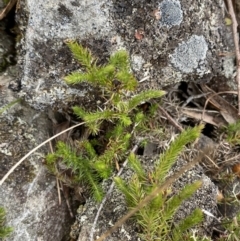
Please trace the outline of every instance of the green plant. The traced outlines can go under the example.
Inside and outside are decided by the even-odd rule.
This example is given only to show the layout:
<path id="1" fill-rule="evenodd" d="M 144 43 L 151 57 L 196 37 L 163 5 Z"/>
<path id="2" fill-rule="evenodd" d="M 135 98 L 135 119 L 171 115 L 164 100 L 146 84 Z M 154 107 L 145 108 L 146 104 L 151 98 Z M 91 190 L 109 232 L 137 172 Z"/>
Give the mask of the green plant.
<path id="1" fill-rule="evenodd" d="M 74 57 L 77 59 L 84 69 L 84 71 L 76 71 L 68 75 L 65 79 L 68 84 L 77 84 L 82 82 L 86 82 L 92 86 L 100 90 L 100 94 L 104 102 L 101 106 L 98 106 L 97 110 L 90 112 L 79 106 L 72 107 L 75 114 L 86 123 L 87 135 L 84 139 L 75 143 L 74 147 L 59 141 L 57 145 L 56 152 L 48 155 L 46 159 L 48 167 L 61 179 L 71 185 L 71 183 L 82 182 L 88 185 L 93 195 L 98 202 L 103 198 L 103 192 L 99 184 L 100 180 L 110 177 L 114 169 L 113 167 L 126 158 L 135 129 L 142 125 L 147 118 L 145 113 L 138 106 L 142 103 L 154 98 L 158 98 L 164 95 L 165 91 L 155 90 L 151 90 L 145 91 L 139 94 L 133 94 L 137 86 L 137 82 L 130 70 L 129 58 L 127 52 L 123 50 L 118 51 L 110 57 L 107 64 L 100 66 L 97 65 L 97 59 L 93 57 L 90 51 L 75 42 L 68 42 L 67 44 L 73 53 Z M 67 178 L 64 172 L 60 172 L 56 164 L 59 161 L 64 164 L 65 169 L 72 169 L 71 181 Z M 87 137 L 93 136 L 91 140 Z"/>
<path id="2" fill-rule="evenodd" d="M 81 140 L 77 141 L 73 144 L 68 144 L 61 142 L 57 143 L 55 152 L 46 157 L 48 167 L 62 180 L 70 185 L 74 185 L 74 183 L 83 183 L 88 186 L 96 200 L 100 201 L 104 195 L 100 185 L 100 180 L 109 178 L 112 174 L 115 165 L 128 158 L 131 166 L 135 173 L 130 183 L 126 183 L 120 178 L 115 178 L 115 181 L 120 190 L 125 194 L 127 202 L 130 208 L 136 207 L 138 203 L 152 192 L 155 188 L 164 183 L 170 169 L 176 161 L 177 157 L 183 150 L 185 145 L 195 140 L 200 134 L 203 126 L 199 126 L 192 129 L 188 129 L 178 136 L 167 151 L 160 157 L 151 175 L 151 181 L 145 172 L 140 162 L 133 153 L 129 154 L 132 139 L 136 135 L 146 133 L 151 131 L 157 135 L 163 133 L 158 127 L 153 129 L 151 122 L 157 107 L 156 103 L 151 105 L 147 112 L 140 105 L 154 98 L 158 98 L 164 95 L 164 91 L 156 90 L 151 90 L 145 91 L 139 94 L 134 93 L 137 87 L 137 82 L 130 70 L 129 58 L 127 52 L 123 50 L 118 51 L 110 57 L 107 64 L 99 66 L 89 50 L 80 45 L 75 42 L 68 42 L 67 44 L 75 57 L 81 65 L 83 69 L 69 74 L 65 79 L 68 84 L 77 84 L 83 82 L 87 83 L 98 90 L 104 102 L 93 111 L 86 111 L 83 107 L 77 106 L 73 106 L 73 112 L 79 118 L 84 121 L 87 135 Z M 142 237 L 146 240 L 179 240 L 183 237 L 182 232 L 186 235 L 188 234 L 187 230 L 202 221 L 202 213 L 200 209 L 196 209 L 191 215 L 177 224 L 173 224 L 172 218 L 177 209 L 183 201 L 190 197 L 201 185 L 200 180 L 198 182 L 188 185 L 176 195 L 171 195 L 171 189 L 159 194 L 156 198 L 138 212 L 136 217 L 143 230 Z M 71 169 L 71 178 L 67 177 L 63 169 L 67 170 Z M 61 170 L 59 170 L 59 163 L 61 163 Z"/>
<path id="3" fill-rule="evenodd" d="M 7 5 L 8 4 L 10 0 L 3 0 L 4 4 Z"/>
<path id="4" fill-rule="evenodd" d="M 0 239 L 3 239 L 9 236 L 13 230 L 11 227 L 6 227 L 5 224 L 5 215 L 6 215 L 5 211 L 3 207 L 0 207 Z"/>
<path id="5" fill-rule="evenodd" d="M 230 124 L 225 128 L 227 136 L 227 141 L 231 144 L 233 145 L 240 144 L 240 121 L 236 121 L 238 122 Z"/>
<path id="6" fill-rule="evenodd" d="M 199 209 L 194 210 L 190 215 L 177 224 L 173 224 L 173 217 L 179 207 L 183 201 L 192 196 L 195 191 L 201 186 L 201 182 L 199 181 L 194 183 L 187 185 L 176 195 L 171 196 L 171 191 L 170 186 L 165 192 L 159 193 L 157 197 L 153 199 L 150 203 L 141 209 L 139 211 L 135 216 L 136 219 L 142 228 L 142 236 L 143 240 L 184 240 L 183 237 L 187 235 L 187 230 L 192 227 L 200 223 L 203 219 L 202 211 Z M 133 153 L 129 157 L 129 164 L 135 173 L 129 183 L 127 183 L 119 177 L 115 178 L 116 185 L 126 197 L 126 202 L 130 209 L 134 208 L 158 186 L 163 184 L 171 167 L 176 161 L 177 157 L 182 151 L 186 144 L 195 140 L 201 133 L 202 126 L 199 126 L 192 129 L 188 129 L 181 133 L 165 153 L 161 155 L 151 175 L 151 180 L 149 180 L 149 173 L 146 173 L 137 157 Z"/>
<path id="7" fill-rule="evenodd" d="M 221 234 L 217 241 L 226 241 L 224 240 L 231 241 L 238 241 L 240 236 L 240 230 L 239 226 L 240 220 L 240 211 L 235 217 L 230 219 L 231 218 L 224 218 L 221 223 L 223 224 L 221 225 L 225 228 L 225 232 Z"/>
<path id="8" fill-rule="evenodd" d="M 11 107 L 22 100 L 18 99 L 16 100 L 11 102 L 5 106 L 0 108 L 0 115 L 5 111 L 9 109 Z"/>

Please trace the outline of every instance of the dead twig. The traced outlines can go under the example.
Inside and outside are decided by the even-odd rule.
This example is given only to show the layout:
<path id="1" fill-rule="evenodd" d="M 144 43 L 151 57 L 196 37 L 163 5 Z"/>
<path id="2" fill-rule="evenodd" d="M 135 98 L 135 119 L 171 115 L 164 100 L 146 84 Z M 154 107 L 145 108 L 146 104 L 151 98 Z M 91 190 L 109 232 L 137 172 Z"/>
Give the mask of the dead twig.
<path id="1" fill-rule="evenodd" d="M 60 181 L 57 177 L 56 175 L 56 179 L 57 189 L 58 195 L 59 205 L 61 205 L 61 196 L 60 187 L 59 183 Z"/>
<path id="2" fill-rule="evenodd" d="M 57 192 L 58 192 L 59 205 L 61 205 L 61 196 L 59 183 L 60 181 L 57 177 L 56 175 Z M 50 140 L 49 145 L 51 153 L 54 153 L 52 145 L 52 143 Z"/>
<path id="3" fill-rule="evenodd" d="M 232 157 L 228 159 L 221 162 L 220 164 L 221 164 L 235 160 L 238 160 L 240 158 L 240 154 L 237 155 Z"/>
<path id="4" fill-rule="evenodd" d="M 63 194 L 66 201 L 67 206 L 71 217 L 72 217 L 73 219 L 74 215 L 72 211 L 72 209 L 70 203 L 69 191 L 69 187 L 65 186 L 62 182 L 60 182 L 61 186 L 61 189 Z"/>
<path id="5" fill-rule="evenodd" d="M 221 91 L 223 92 L 214 93 L 207 98 L 202 112 L 202 116 L 201 119 L 204 120 L 204 117 L 207 105 L 210 100 L 215 96 L 217 96 L 221 94 L 238 94 L 239 96 L 238 92 L 234 91 Z M 232 123 L 238 121 L 234 118 L 236 117 L 231 116 L 232 120 Z M 220 112 L 223 116 L 223 112 L 222 114 L 220 109 Z"/>
<path id="6" fill-rule="evenodd" d="M 108 198 L 112 192 L 115 185 L 115 184 L 113 181 L 109 189 L 101 203 L 99 207 L 98 211 L 96 215 L 91 229 L 90 236 L 90 241 L 93 241 L 93 238 L 97 222 L 101 211 Z M 127 164 L 128 163 L 128 159 L 126 159 L 121 168 L 118 172 L 116 176 L 119 177 L 121 174 L 123 170 Z M 138 145 L 135 145 L 131 151 L 130 153 L 135 153 L 138 147 Z"/>
<path id="7" fill-rule="evenodd" d="M 82 123 L 79 123 L 71 127 L 70 127 L 55 135 L 43 142 L 39 145 L 33 149 L 29 152 L 14 165 L 4 176 L 0 181 L 0 186 L 1 186 L 11 173 L 25 160 L 32 154 L 41 147 L 43 146 L 50 141 L 59 136 L 75 128 L 84 124 L 86 123 L 84 122 L 80 122 Z"/>
<path id="8" fill-rule="evenodd" d="M 0 13 L 0 20 L 1 20 L 6 17 L 6 16 L 11 10 L 15 5 L 17 2 L 17 0 L 10 0 L 8 4 L 6 6 Z"/>
<path id="9" fill-rule="evenodd" d="M 230 14 L 232 21 L 233 36 L 235 48 L 237 64 L 237 72 L 236 81 L 238 85 L 238 115 L 240 115 L 240 60 L 239 43 L 239 38 L 237 29 L 238 25 L 235 13 L 233 7 L 232 0 L 227 0 L 229 14 Z"/>

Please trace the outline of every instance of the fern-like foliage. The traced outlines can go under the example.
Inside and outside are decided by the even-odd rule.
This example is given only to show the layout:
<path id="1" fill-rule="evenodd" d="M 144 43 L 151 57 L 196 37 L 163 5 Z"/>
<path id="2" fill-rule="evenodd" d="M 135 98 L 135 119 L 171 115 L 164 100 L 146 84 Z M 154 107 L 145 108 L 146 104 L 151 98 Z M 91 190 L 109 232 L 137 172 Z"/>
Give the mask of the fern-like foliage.
<path id="1" fill-rule="evenodd" d="M 2 207 L 0 207 L 0 239 L 3 239 L 9 236 L 13 230 L 11 227 L 6 227 L 5 224 L 5 214 L 6 216 L 5 209 Z"/>
<path id="2" fill-rule="evenodd" d="M 73 148 L 66 144 L 59 142 L 56 148 L 56 152 L 47 156 L 47 164 L 50 170 L 56 174 L 60 179 L 66 182 L 71 182 L 59 168 L 58 162 L 64 163 L 66 169 L 71 169 L 73 182 L 84 182 L 88 184 L 96 200 L 100 201 L 103 194 L 99 184 L 99 180 L 108 178 L 111 174 L 113 170 L 114 163 L 118 163 L 127 157 L 133 130 L 135 127 L 134 123 L 137 115 L 139 124 L 144 121 L 146 116 L 138 109 L 138 105 L 153 98 L 158 98 L 165 94 L 165 91 L 155 90 L 151 90 L 135 95 L 130 93 L 136 89 L 137 85 L 137 81 L 131 72 L 129 58 L 127 51 L 121 50 L 110 56 L 108 63 L 101 66 L 97 66 L 97 58 L 94 57 L 89 50 L 75 42 L 68 42 L 67 44 L 76 59 L 82 66 L 84 70 L 74 72 L 65 77 L 66 82 L 70 84 L 76 84 L 85 82 L 92 86 L 102 90 L 102 94 L 106 102 L 102 107 L 95 111 L 90 112 L 82 106 L 74 106 L 73 111 L 79 118 L 85 122 L 88 129 L 88 133 L 97 137 L 91 143 L 87 140 L 80 141 L 78 147 Z M 92 145 L 93 142 L 98 143 L 98 138 L 102 138 L 105 142 L 101 144 L 105 146 L 101 152 L 97 154 L 96 151 L 97 145 Z"/>
<path id="3" fill-rule="evenodd" d="M 126 51 L 122 50 L 118 51 L 110 57 L 109 61 L 106 65 L 102 66 L 96 66 L 96 58 L 93 57 L 90 51 L 82 46 L 75 42 L 68 42 L 67 45 L 71 50 L 74 56 L 85 69 L 85 72 L 74 72 L 65 77 L 66 82 L 70 84 L 75 84 L 80 83 L 84 81 L 94 86 L 99 86 L 105 90 L 107 95 L 112 95 L 113 91 L 120 92 L 128 90 L 133 92 L 137 86 L 137 81 L 130 71 L 129 57 Z"/>
<path id="4" fill-rule="evenodd" d="M 203 220 L 203 214 L 201 210 L 202 209 L 196 208 L 190 215 L 183 219 L 180 223 L 176 225 L 172 232 L 172 239 L 175 240 L 182 240 L 183 234 L 183 232 L 185 232 L 196 225 L 202 222 Z"/>
<path id="5" fill-rule="evenodd" d="M 72 184 L 76 183 L 80 183 L 84 185 L 88 185 L 95 199 L 99 201 L 102 200 L 103 192 L 99 183 L 100 174 L 99 176 L 96 172 L 91 158 L 93 155 L 92 151 L 89 150 L 92 147 L 88 147 L 92 144 L 84 142 L 86 143 L 79 143 L 79 145 L 84 146 L 86 150 L 88 150 L 88 156 L 79 154 L 77 154 L 77 150 L 72 149 L 71 147 L 66 144 L 62 142 L 58 142 L 56 147 L 56 151 L 52 154 L 50 154 L 46 157 L 47 165 L 51 171 L 52 170 L 56 175 L 58 172 L 58 178 L 66 182 L 64 170 L 71 169 L 72 175 L 72 181 L 71 179 Z M 60 166 L 63 170 L 58 171 L 56 164 L 59 160 L 63 165 Z M 106 170 L 107 168 L 106 164 L 105 166 Z"/>
<path id="6" fill-rule="evenodd" d="M 48 168 L 60 179 L 71 186 L 75 183 L 82 183 L 87 186 L 96 200 L 99 201 L 103 198 L 103 191 L 100 184 L 101 180 L 109 178 L 114 170 L 114 167 L 127 158 L 134 173 L 130 182 L 127 183 L 119 177 L 115 178 L 115 182 L 117 186 L 125 196 L 129 208 L 134 208 L 147 196 L 160 185 L 164 184 L 167 174 L 186 145 L 198 138 L 203 126 L 198 126 L 194 128 L 186 130 L 177 137 L 170 146 L 167 151 L 160 156 L 151 175 L 151 179 L 136 156 L 132 153 L 128 156 L 133 136 L 137 134 L 152 131 L 158 134 L 162 132 L 158 130 L 156 131 L 149 128 L 148 123 L 154 112 L 156 112 L 157 104 L 152 104 L 148 114 L 139 108 L 140 105 L 154 98 L 159 98 L 165 94 L 165 91 L 155 90 L 147 90 L 139 94 L 134 93 L 138 83 L 131 71 L 128 53 L 122 49 L 111 56 L 105 65 L 97 66 L 97 60 L 89 50 L 75 42 L 68 42 L 67 44 L 76 59 L 82 67 L 81 70 L 71 73 L 65 77 L 65 81 L 69 84 L 77 84 L 85 82 L 94 88 L 96 87 L 101 90 L 102 98 L 106 101 L 94 111 L 87 110 L 82 106 L 73 106 L 73 112 L 78 118 L 84 121 L 87 132 L 92 137 L 89 141 L 87 137 L 80 141 L 75 141 L 74 145 L 58 142 L 54 153 L 48 155 L 46 159 Z M 172 218 L 183 201 L 191 197 L 196 190 L 201 186 L 201 182 L 196 182 L 186 186 L 176 195 L 172 196 L 170 187 L 162 193 L 160 193 L 149 203 L 139 210 L 135 216 L 137 221 L 142 228 L 142 238 L 147 241 L 158 240 L 181 240 L 183 232 L 187 233 L 188 229 L 202 221 L 202 215 L 201 210 L 197 209 L 178 224 L 173 225 Z M 71 175 L 66 174 L 70 171 Z"/>
<path id="7" fill-rule="evenodd" d="M 91 52 L 87 49 L 75 42 L 71 41 L 70 41 L 66 43 L 67 45 L 70 49 L 76 59 L 84 66 L 89 70 L 91 69 L 93 64 L 94 64 L 95 59 L 92 56 Z"/>
<path id="8" fill-rule="evenodd" d="M 162 182 L 166 176 L 172 166 L 175 162 L 177 157 L 183 150 L 186 144 L 192 142 L 200 136 L 201 130 L 202 130 L 204 126 L 202 124 L 191 129 L 190 128 L 181 133 L 166 152 L 162 155 L 160 157 L 159 163 L 156 164 L 156 168 L 154 178 L 159 181 L 157 182 Z"/>
<path id="9" fill-rule="evenodd" d="M 190 228 L 200 223 L 203 219 L 202 210 L 197 209 L 182 221 L 176 225 L 173 225 L 173 217 L 183 201 L 191 197 L 202 184 L 200 180 L 196 182 L 188 185 L 186 185 L 177 195 L 173 195 L 170 199 L 171 190 L 170 188 L 163 193 L 159 193 L 157 197 L 152 200 L 149 204 L 144 207 L 137 213 L 135 217 L 137 221 L 142 228 L 142 232 L 141 236 L 143 240 L 151 241 L 156 240 L 171 240 L 173 241 L 182 240 L 183 234 Z M 159 185 L 163 184 L 170 169 L 183 149 L 185 145 L 199 137 L 203 126 L 199 126 L 186 130 L 178 136 L 165 153 L 161 155 L 151 175 L 152 177 L 150 182 L 148 175 L 142 166 L 140 161 L 134 154 L 130 154 L 129 159 L 129 164 L 135 173 L 129 183 L 127 183 L 119 177 L 114 179 L 117 187 L 125 196 L 126 202 L 130 209 L 135 207 Z"/>
<path id="10" fill-rule="evenodd" d="M 227 139 L 230 144 L 235 145 L 240 144 L 240 121 L 235 122 L 237 123 L 230 124 L 226 127 Z"/>
<path id="11" fill-rule="evenodd" d="M 142 103 L 154 98 L 158 98 L 164 95 L 165 91 L 155 90 L 148 90 L 126 99 L 126 93 L 135 90 L 137 86 L 137 81 L 130 70 L 129 57 L 126 51 L 121 50 L 112 55 L 109 59 L 109 61 L 106 65 L 97 67 L 95 59 L 87 49 L 85 49 L 80 45 L 74 42 L 69 42 L 68 45 L 73 52 L 74 56 L 85 69 L 85 72 L 74 72 L 64 78 L 68 84 L 75 84 L 85 82 L 95 87 L 100 87 L 106 100 L 105 106 L 104 110 L 89 113 L 79 106 L 73 107 L 74 113 L 86 122 L 93 134 L 97 134 L 101 130 L 100 126 L 104 120 L 110 121 L 114 123 L 120 120 L 122 125 L 127 127 L 133 123 L 133 110 Z"/>

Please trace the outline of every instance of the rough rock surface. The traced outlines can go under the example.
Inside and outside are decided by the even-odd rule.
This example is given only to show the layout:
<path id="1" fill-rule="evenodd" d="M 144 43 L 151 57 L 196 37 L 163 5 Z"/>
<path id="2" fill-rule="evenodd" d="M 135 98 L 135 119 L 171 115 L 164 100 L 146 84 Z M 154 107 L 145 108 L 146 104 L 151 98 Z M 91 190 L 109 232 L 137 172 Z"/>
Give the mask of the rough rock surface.
<path id="1" fill-rule="evenodd" d="M 81 1 L 51 0 L 41 1 L 21 0 L 16 19 L 22 32 L 22 39 L 17 45 L 18 54 L 19 76 L 11 81 L 11 86 L 5 75 L 3 79 L 5 88 L 8 93 L 6 97 L 0 96 L 1 104 L 5 104 L 14 99 L 8 87 L 17 90 L 21 87 L 19 94 L 33 109 L 26 106 L 17 109 L 1 120 L 1 154 L 0 159 L 2 168 L 0 173 L 1 177 L 21 157 L 48 136 L 48 124 L 46 116 L 38 111 L 53 108 L 61 110 L 73 103 L 80 103 L 85 104 L 95 98 L 87 85 L 75 86 L 71 88 L 64 83 L 63 77 L 68 73 L 80 67 L 72 57 L 64 42 L 67 39 L 75 39 L 91 49 L 101 63 L 113 52 L 123 47 L 130 52 L 132 69 L 138 79 L 146 78 L 140 85 L 139 89 L 154 88 L 160 89 L 164 86 L 185 80 L 204 81 L 221 78 L 222 82 L 229 80 L 225 85 L 234 86 L 232 80 L 234 76 L 234 59 L 230 56 L 219 57 L 221 53 L 233 51 L 232 40 L 227 38 L 227 33 L 232 29 L 224 25 L 224 9 L 223 0 L 204 1 L 168 0 L 111 0 L 85 0 Z M 7 208 L 9 225 L 14 227 L 15 231 L 9 240 L 61 240 L 65 232 L 67 215 L 66 206 L 58 206 L 54 179 L 48 177 L 41 165 L 41 159 L 46 150 L 41 150 L 18 168 L 1 188 L 0 201 Z M 128 235 L 133 235 L 131 240 L 136 240 L 132 227 L 127 225 L 123 229 L 123 240 L 128 240 Z M 117 212 L 121 216 L 121 210 L 114 210 L 107 216 L 111 216 Z M 91 225 L 92 218 L 88 217 L 87 225 Z M 118 207 L 116 202 L 122 203 L 115 198 L 114 206 Z M 125 233 L 125 228 L 131 229 Z M 117 236 L 114 240 L 121 240 Z"/>
<path id="2" fill-rule="evenodd" d="M 226 34 L 232 29 L 224 25 L 224 8 L 223 1 L 200 1 L 195 0 L 190 3 L 184 0 L 164 1 L 151 0 L 147 2 L 142 0 L 131 1 L 125 0 L 114 0 L 110 1 L 104 0 L 97 1 L 93 0 L 83 1 L 54 1 L 48 0 L 44 2 L 26 0 L 25 6 L 20 11 L 17 19 L 25 33 L 20 45 L 20 54 L 19 63 L 22 69 L 22 73 L 20 77 L 22 84 L 21 96 L 25 98 L 30 105 L 37 109 L 43 109 L 49 106 L 62 109 L 72 102 L 82 102 L 92 98 L 87 86 L 83 85 L 78 88 L 70 88 L 64 83 L 63 78 L 69 72 L 79 67 L 72 57 L 64 42 L 67 39 L 75 39 L 91 49 L 101 62 L 117 49 L 124 48 L 128 50 L 131 56 L 132 68 L 138 79 L 146 78 L 148 79 L 140 84 L 140 89 L 147 88 L 155 88 L 159 89 L 166 85 L 186 80 L 207 81 L 217 76 L 224 79 L 233 77 L 234 62 L 232 57 L 220 57 L 221 53 L 232 51 L 232 40 L 226 39 Z M 22 6 L 25 1 L 21 1 Z"/>
<path id="3" fill-rule="evenodd" d="M 183 202 L 177 211 L 174 217 L 174 221 L 178 222 L 189 216 L 194 209 L 199 208 L 210 213 L 215 216 L 217 216 L 217 187 L 204 173 L 203 168 L 199 165 L 197 165 L 185 173 L 178 179 L 174 183 L 171 187 L 172 194 L 176 196 L 183 187 L 187 184 L 193 183 L 198 180 L 202 180 L 202 185 L 191 198 L 188 199 Z M 106 231 L 110 229 L 112 225 L 116 223 L 123 215 L 127 213 L 126 205 L 123 194 L 121 193 L 114 187 L 112 194 L 110 195 L 101 212 L 95 228 L 94 240 Z M 80 230 L 78 241 L 87 241 L 92 231 L 92 225 L 99 207 L 99 205 L 91 200 L 88 200 L 83 210 L 77 216 L 76 222 L 72 227 L 73 238 Z M 141 240 L 136 232 L 141 232 L 131 218 L 105 240 L 110 241 Z M 151 172 L 158 160 L 159 156 L 148 150 L 144 154 L 138 157 L 147 172 Z M 198 229 L 197 233 L 202 236 L 211 234 L 213 225 L 216 221 L 211 215 L 204 215 L 204 221 Z M 197 146 L 200 150 L 208 145 L 215 145 L 210 139 L 205 136 L 201 136 Z M 169 174 L 172 175 L 179 170 L 182 166 L 187 164 L 187 161 L 180 158 L 174 165 Z M 133 173 L 129 168 L 125 168 L 121 176 L 125 181 L 129 181 Z M 103 187 L 106 191 L 110 188 L 111 181 L 103 183 Z M 143 149 L 148 149 L 148 145 Z M 155 140 L 157 144 L 160 141 Z"/>
<path id="4" fill-rule="evenodd" d="M 12 34 L 10 32 L 8 28 L 12 27 L 11 26 L 11 24 L 5 19 L 1 21 L 0 22 L 0 72 L 4 71 L 7 67 L 8 66 L 14 62 L 15 62 L 14 57 L 14 51 L 15 53 L 14 44 L 14 38 Z"/>
<path id="5" fill-rule="evenodd" d="M 17 241 L 21 240 L 25 241 L 36 240 L 62 240 L 65 234 L 69 232 L 70 220 L 67 207 L 64 201 L 60 206 L 58 200 L 58 194 L 56 188 L 55 178 L 48 173 L 42 163 L 46 151 L 46 147 L 33 154 L 26 160 L 14 171 L 0 188 L 0 205 L 6 209 L 7 215 L 7 225 L 13 227 L 14 230 L 10 237 L 5 240 Z M 11 167 L 33 148 L 44 140 L 48 138 L 51 126 L 44 113 L 40 113 L 25 104 L 17 104 L 4 112 L 0 117 L 0 163 L 1 165 L 0 174 L 1 179 Z M 13 78 L 5 73 L 0 76 L 0 105 L 1 107 L 10 102 L 16 100 L 13 92 L 8 87 Z"/>
<path id="6" fill-rule="evenodd" d="M 0 11 L 5 5 L 3 0 L 0 0 Z"/>

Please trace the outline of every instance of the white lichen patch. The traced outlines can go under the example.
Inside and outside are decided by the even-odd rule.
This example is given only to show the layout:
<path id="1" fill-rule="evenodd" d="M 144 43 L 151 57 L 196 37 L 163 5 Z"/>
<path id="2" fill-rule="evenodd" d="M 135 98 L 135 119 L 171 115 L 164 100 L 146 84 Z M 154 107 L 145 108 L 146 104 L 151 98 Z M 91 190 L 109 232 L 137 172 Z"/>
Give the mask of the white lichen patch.
<path id="1" fill-rule="evenodd" d="M 202 36 L 193 35 L 188 41 L 182 43 L 175 49 L 174 53 L 170 56 L 171 60 L 171 62 L 173 65 L 184 73 L 190 73 L 194 71 L 195 70 L 199 73 L 204 72 L 203 63 L 206 57 L 207 49 L 208 51 L 208 46 L 204 37 Z"/>
<path id="2" fill-rule="evenodd" d="M 163 0 L 159 5 L 160 10 L 161 14 L 161 19 L 160 21 L 162 25 L 167 27 L 169 28 L 173 26 L 180 25 L 183 19 L 183 13 L 181 9 L 181 5 L 179 1 L 177 0 Z"/>
<path id="3" fill-rule="evenodd" d="M 12 156 L 12 152 L 11 152 L 6 148 L 7 149 L 1 148 L 0 147 L 0 151 L 1 153 L 6 155 L 7 156 Z"/>
<path id="4" fill-rule="evenodd" d="M 224 74 L 226 78 L 230 78 L 236 74 L 235 61 L 234 57 L 230 57 L 232 56 L 228 57 L 227 57 L 223 59 L 223 68 Z"/>
<path id="5" fill-rule="evenodd" d="M 131 58 L 131 66 L 134 71 L 139 71 L 143 68 L 143 64 L 145 64 L 145 60 L 141 57 L 143 56 L 137 55 L 132 55 Z"/>

